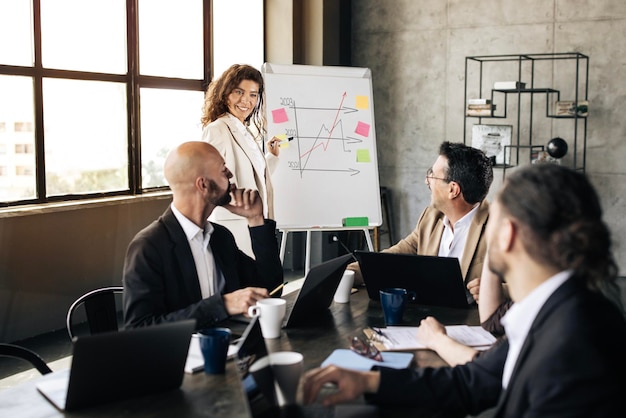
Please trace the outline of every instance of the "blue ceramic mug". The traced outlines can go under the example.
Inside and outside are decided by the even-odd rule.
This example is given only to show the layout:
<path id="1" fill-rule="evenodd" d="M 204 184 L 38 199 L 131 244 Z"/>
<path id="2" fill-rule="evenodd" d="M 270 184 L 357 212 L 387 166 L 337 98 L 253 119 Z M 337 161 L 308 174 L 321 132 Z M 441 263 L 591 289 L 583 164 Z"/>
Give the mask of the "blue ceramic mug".
<path id="1" fill-rule="evenodd" d="M 404 310 L 408 299 L 415 300 L 416 296 L 416 293 L 412 291 L 408 291 L 403 288 L 387 288 L 379 291 L 381 305 L 382 307 L 386 325 L 396 325 L 401 324 Z"/>
<path id="2" fill-rule="evenodd" d="M 198 331 L 199 343 L 204 360 L 204 371 L 208 374 L 221 374 L 225 373 L 225 368 L 227 357 L 228 348 L 230 343 L 231 331 L 227 328 L 211 328 Z"/>

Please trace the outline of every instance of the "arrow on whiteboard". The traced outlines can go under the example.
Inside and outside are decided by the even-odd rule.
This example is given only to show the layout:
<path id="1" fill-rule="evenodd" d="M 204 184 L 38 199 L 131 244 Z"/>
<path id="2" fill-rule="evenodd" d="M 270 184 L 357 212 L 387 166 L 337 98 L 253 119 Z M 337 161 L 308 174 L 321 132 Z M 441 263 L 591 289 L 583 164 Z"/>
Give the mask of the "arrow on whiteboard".
<path id="1" fill-rule="evenodd" d="M 359 110 L 359 109 L 348 107 L 343 106 L 338 109 L 336 108 L 332 108 L 310 107 L 297 107 L 298 110 L 310 110 L 331 111 L 337 111 L 335 110 L 343 111 L 344 114 L 352 113 L 360 111 Z M 288 106 L 291 108 L 296 108 L 296 106 Z"/>
<path id="2" fill-rule="evenodd" d="M 308 171 L 331 172 L 345 172 L 352 173 L 349 175 L 353 176 L 356 175 L 360 173 L 360 170 L 352 169 L 353 168 L 343 169 L 311 169 L 307 168 L 303 169 L 294 168 L 291 170 L 296 171 L 301 171 L 299 172 Z"/>

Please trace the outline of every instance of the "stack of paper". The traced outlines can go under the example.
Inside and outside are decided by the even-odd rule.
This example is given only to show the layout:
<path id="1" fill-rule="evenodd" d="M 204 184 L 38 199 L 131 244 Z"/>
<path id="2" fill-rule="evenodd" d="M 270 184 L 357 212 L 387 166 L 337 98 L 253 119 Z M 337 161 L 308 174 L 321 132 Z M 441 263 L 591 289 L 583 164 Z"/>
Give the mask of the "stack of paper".
<path id="1" fill-rule="evenodd" d="M 379 349 L 392 350 L 408 350 L 423 349 L 428 348 L 416 338 L 418 327 L 391 326 L 381 329 L 381 335 L 376 334 L 371 330 L 363 330 L 369 338 L 374 334 L 374 338 L 381 343 L 376 345 Z M 487 349 L 497 340 L 494 336 L 479 326 L 455 325 L 445 327 L 447 335 L 462 344 L 481 350 Z"/>

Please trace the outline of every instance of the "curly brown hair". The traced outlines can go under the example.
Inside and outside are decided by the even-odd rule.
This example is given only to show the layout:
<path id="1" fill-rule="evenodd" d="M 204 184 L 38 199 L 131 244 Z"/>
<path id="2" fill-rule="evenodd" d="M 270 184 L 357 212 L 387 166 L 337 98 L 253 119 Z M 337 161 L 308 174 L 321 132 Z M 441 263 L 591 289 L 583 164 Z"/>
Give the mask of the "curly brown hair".
<path id="1" fill-rule="evenodd" d="M 245 122 L 248 124 L 253 123 L 257 131 L 263 135 L 265 134 L 264 100 L 264 81 L 260 71 L 249 65 L 241 64 L 234 64 L 225 71 L 219 79 L 213 80 L 209 85 L 205 97 L 201 122 L 203 127 L 214 121 L 224 114 L 228 112 L 227 98 L 236 87 L 244 80 L 251 80 L 259 85 L 259 98 L 257 104 Z"/>

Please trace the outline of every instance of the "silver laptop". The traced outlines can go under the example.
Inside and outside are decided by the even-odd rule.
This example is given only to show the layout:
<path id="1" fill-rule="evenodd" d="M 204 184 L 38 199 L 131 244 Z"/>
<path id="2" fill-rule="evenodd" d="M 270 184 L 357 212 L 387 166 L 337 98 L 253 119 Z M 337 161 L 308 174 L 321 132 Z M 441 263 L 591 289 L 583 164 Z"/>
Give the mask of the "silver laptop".
<path id="1" fill-rule="evenodd" d="M 44 375 L 36 385 L 38 390 L 61 411 L 71 411 L 99 404 L 177 388 L 181 385 L 191 337 L 195 327 L 195 320 L 186 320 L 140 328 L 74 338 L 71 369 Z"/>
<path id="2" fill-rule="evenodd" d="M 256 382 L 252 374 L 247 371 L 254 362 L 266 356 L 268 352 L 257 317 L 253 317 L 246 328 L 237 346 L 237 354 L 235 359 L 243 391 L 253 418 L 274 418 L 278 417 L 311 418 L 379 418 L 379 411 L 376 406 L 367 404 L 351 404 L 337 405 L 333 407 L 324 407 L 320 405 L 293 405 L 279 406 L 274 390 L 274 383 L 270 383 L 270 388 L 262 387 Z"/>

